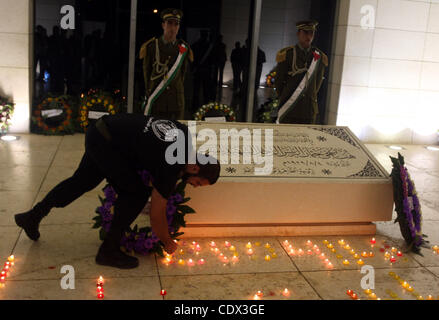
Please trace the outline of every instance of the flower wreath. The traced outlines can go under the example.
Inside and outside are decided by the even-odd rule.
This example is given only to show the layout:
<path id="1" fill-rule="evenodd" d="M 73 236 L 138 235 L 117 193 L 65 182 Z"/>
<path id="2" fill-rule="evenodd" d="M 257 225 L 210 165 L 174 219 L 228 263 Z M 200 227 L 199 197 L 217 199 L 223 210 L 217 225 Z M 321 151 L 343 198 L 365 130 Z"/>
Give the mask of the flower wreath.
<path id="1" fill-rule="evenodd" d="M 266 83 L 267 87 L 272 88 L 274 88 L 275 79 L 276 75 L 276 71 L 271 71 L 268 75 L 267 73 L 266 79 Z"/>
<path id="2" fill-rule="evenodd" d="M 121 240 L 121 245 L 126 251 L 131 252 L 133 251 L 141 254 L 156 253 L 164 257 L 163 249 L 164 245 L 149 226 L 139 228 L 136 224 L 133 229 L 130 227 Z M 190 200 L 190 198 L 184 198 L 186 183 L 182 181 L 177 185 L 175 193 L 168 199 L 166 210 L 166 214 L 168 223 L 168 229 L 172 240 L 185 233 L 179 231 L 180 227 L 186 227 L 184 216 L 188 214 L 196 213 L 192 208 L 183 204 Z M 105 198 L 99 197 L 101 204 L 96 210 L 97 216 L 92 219 L 95 221 L 93 228 L 100 228 L 100 239 L 103 240 L 107 232 L 109 232 L 114 212 L 114 205 L 117 198 L 117 194 L 111 185 L 107 184 L 103 190 Z M 141 175 L 143 183 L 149 187 L 152 181 L 152 177 L 147 170 L 137 172 Z"/>
<path id="3" fill-rule="evenodd" d="M 95 121 L 98 119 L 90 119 L 90 111 L 98 112 L 103 113 L 114 115 L 119 110 L 118 106 L 111 96 L 107 94 L 91 89 L 85 97 L 83 93 L 81 96 L 79 111 L 79 116 L 78 120 L 80 128 L 80 131 L 85 132 L 90 122 L 91 121 Z"/>
<path id="4" fill-rule="evenodd" d="M 236 121 L 236 117 L 235 113 L 232 108 L 224 104 L 222 104 L 218 102 L 212 102 L 202 106 L 195 112 L 194 116 L 194 120 L 199 121 L 203 121 L 207 113 L 211 111 L 215 111 L 217 113 L 221 116 L 225 116 L 226 120 L 229 121 Z"/>
<path id="5" fill-rule="evenodd" d="M 271 97 L 273 98 L 269 98 L 267 102 L 262 105 L 261 112 L 259 115 L 259 121 L 265 123 L 274 123 L 276 120 L 278 112 L 279 104 L 279 99 L 275 97 Z"/>
<path id="6" fill-rule="evenodd" d="M 404 158 L 398 152 L 398 158 L 390 157 L 393 164 L 391 175 L 393 186 L 393 192 L 395 205 L 395 209 L 397 213 L 397 217 L 394 223 L 399 222 L 400 228 L 402 235 L 410 249 L 414 252 L 420 254 L 420 247 L 425 245 L 428 241 L 424 240 L 425 235 L 421 232 L 422 222 L 422 214 L 421 207 L 414 184 L 405 166 Z"/>
<path id="7" fill-rule="evenodd" d="M 1 97 L 0 98 L 0 134 L 6 133 L 8 131 L 10 124 L 12 115 L 14 111 L 14 104 Z"/>
<path id="8" fill-rule="evenodd" d="M 39 104 L 38 104 L 33 113 L 32 120 L 36 128 L 35 128 L 37 132 L 41 132 L 47 135 L 53 135 L 74 134 L 74 126 L 72 120 L 72 109 L 68 102 L 68 96 L 60 96 L 58 97 L 47 97 Z M 55 115 L 44 114 L 46 112 L 50 112 L 50 110 L 57 110 L 62 112 Z"/>

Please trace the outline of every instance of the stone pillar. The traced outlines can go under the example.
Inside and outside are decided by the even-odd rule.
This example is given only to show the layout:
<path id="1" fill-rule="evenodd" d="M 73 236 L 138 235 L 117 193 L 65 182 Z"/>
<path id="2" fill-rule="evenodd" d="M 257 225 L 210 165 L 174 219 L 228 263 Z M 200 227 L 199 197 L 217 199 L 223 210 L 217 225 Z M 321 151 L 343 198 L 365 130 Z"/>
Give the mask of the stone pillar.
<path id="1" fill-rule="evenodd" d="M 24 133 L 29 132 L 30 106 L 32 97 L 33 67 L 33 0 L 1 0 L 0 7 L 0 95 L 10 97 L 15 104 L 15 110 L 10 128 L 10 132 L 16 132 Z"/>

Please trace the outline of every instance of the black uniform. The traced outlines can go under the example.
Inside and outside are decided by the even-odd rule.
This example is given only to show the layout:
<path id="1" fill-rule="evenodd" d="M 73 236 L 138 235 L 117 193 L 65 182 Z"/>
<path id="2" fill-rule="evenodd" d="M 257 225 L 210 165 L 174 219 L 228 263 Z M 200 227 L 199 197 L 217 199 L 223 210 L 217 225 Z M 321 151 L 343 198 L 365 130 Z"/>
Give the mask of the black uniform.
<path id="1" fill-rule="evenodd" d="M 85 140 L 85 152 L 79 165 L 73 176 L 63 181 L 50 191 L 39 205 L 49 211 L 52 207 L 65 207 L 86 192 L 92 190 L 106 178 L 118 194 L 115 204 L 114 216 L 108 236 L 119 242 L 125 229 L 127 229 L 140 213 L 151 195 L 151 188 L 144 185 L 138 171 L 147 169 L 152 176 L 152 184 L 164 198 L 168 198 L 174 191 L 176 184 L 184 169 L 184 164 L 169 165 L 165 158 L 166 148 L 177 139 L 175 135 L 176 129 L 181 129 L 185 137 L 185 146 L 187 146 L 188 127 L 176 121 L 159 119 L 138 114 L 118 114 L 104 117 L 88 129 Z"/>

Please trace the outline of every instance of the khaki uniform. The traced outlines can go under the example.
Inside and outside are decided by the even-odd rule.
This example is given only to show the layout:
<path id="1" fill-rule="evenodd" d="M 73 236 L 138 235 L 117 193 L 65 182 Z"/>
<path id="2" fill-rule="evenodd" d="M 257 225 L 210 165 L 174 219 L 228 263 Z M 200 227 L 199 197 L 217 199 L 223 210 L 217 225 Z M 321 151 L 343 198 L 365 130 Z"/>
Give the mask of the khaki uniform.
<path id="1" fill-rule="evenodd" d="M 281 119 L 280 123 L 315 124 L 319 112 L 317 98 L 318 93 L 324 78 L 325 69 L 328 65 L 328 57 L 318 48 L 311 46 L 309 50 L 303 49 L 298 44 L 295 46 L 290 46 L 279 51 L 276 58 L 277 64 L 275 71 L 276 71 L 275 85 L 279 99 L 279 109 L 290 98 L 304 77 L 314 58 L 313 52 L 317 50 L 321 57 L 320 63 L 314 77 L 310 79 L 306 87 L 299 98 L 295 107 L 291 110 Z M 296 60 L 294 65 L 294 63 L 294 50 L 296 53 Z"/>
<path id="2" fill-rule="evenodd" d="M 188 50 L 185 58 L 175 77 L 152 105 L 151 110 L 151 115 L 159 118 L 163 118 L 175 120 L 184 119 L 184 78 L 188 63 L 193 61 L 193 54 L 187 43 L 181 39 L 177 39 L 174 43 L 165 42 L 162 35 L 159 39 L 153 38 L 143 44 L 140 51 L 139 58 L 143 60 L 143 66 L 146 94 L 147 99 L 151 95 L 162 80 L 175 63 L 179 53 L 179 44 L 185 44 Z M 158 43 L 158 57 L 156 50 L 156 43 Z"/>

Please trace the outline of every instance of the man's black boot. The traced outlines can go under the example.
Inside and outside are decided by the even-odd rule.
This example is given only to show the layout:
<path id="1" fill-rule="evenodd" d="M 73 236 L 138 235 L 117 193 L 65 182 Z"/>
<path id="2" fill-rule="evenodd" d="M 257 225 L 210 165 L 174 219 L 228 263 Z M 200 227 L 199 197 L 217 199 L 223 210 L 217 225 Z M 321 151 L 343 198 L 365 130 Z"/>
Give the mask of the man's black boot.
<path id="1" fill-rule="evenodd" d="M 40 202 L 34 207 L 29 211 L 24 213 L 15 215 L 15 221 L 17 225 L 23 229 L 28 237 L 32 240 L 36 241 L 40 236 L 39 229 L 39 225 L 42 219 L 49 213 L 50 209 L 46 206 L 45 206 Z"/>
<path id="2" fill-rule="evenodd" d="M 112 241 L 106 238 L 100 247 L 95 260 L 97 264 L 102 265 L 114 267 L 122 269 L 130 269 L 138 267 L 139 263 L 138 259 L 122 252 L 119 247 L 118 242 Z"/>

